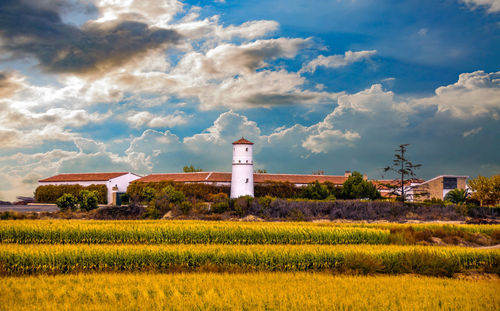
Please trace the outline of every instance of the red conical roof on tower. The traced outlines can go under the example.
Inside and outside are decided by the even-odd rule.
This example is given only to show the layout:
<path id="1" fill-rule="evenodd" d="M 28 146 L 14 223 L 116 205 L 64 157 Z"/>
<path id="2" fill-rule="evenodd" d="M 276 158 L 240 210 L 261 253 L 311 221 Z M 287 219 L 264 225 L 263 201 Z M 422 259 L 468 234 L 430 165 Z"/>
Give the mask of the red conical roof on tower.
<path id="1" fill-rule="evenodd" d="M 242 138 L 232 143 L 234 145 L 238 144 L 253 145 L 253 143 L 248 140 L 246 140 L 246 139 L 242 137 Z"/>

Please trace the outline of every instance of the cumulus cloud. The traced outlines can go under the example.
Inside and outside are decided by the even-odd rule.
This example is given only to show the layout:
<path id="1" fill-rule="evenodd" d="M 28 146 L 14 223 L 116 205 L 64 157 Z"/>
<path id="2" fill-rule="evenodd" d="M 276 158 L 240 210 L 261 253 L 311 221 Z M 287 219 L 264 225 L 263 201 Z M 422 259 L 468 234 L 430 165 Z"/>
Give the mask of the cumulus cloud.
<path id="1" fill-rule="evenodd" d="M 302 68 L 300 72 L 309 72 L 314 73 L 317 67 L 334 68 L 338 68 L 347 66 L 353 63 L 361 61 L 367 59 L 376 54 L 376 50 L 368 50 L 366 51 L 358 51 L 356 52 L 348 51 L 343 55 L 333 55 L 325 57 L 326 56 L 320 55 L 311 61 Z"/>
<path id="2" fill-rule="evenodd" d="M 180 23 L 171 25 L 172 29 L 174 29 L 183 36 L 192 39 L 198 39 L 202 38 L 209 39 L 209 43 L 216 42 L 223 40 L 230 40 L 234 38 L 238 38 L 250 40 L 260 38 L 268 35 L 278 29 L 279 24 L 275 21 L 265 20 L 248 21 L 240 25 L 230 25 L 225 27 L 219 23 L 219 19 L 218 15 L 200 20 L 198 11 L 192 11 L 182 19 Z"/>
<path id="3" fill-rule="evenodd" d="M 341 144 L 348 144 L 355 141 L 359 139 L 360 137 L 359 133 L 349 131 L 343 132 L 339 130 L 324 130 L 315 135 L 311 135 L 303 142 L 302 146 L 307 149 L 314 153 L 327 152 L 334 146 Z"/>
<path id="4" fill-rule="evenodd" d="M 495 13 L 500 11 L 500 0 L 460 0 L 464 3 L 473 9 L 475 9 L 479 7 L 483 7 L 487 9 L 487 12 L 491 13 Z"/>
<path id="5" fill-rule="evenodd" d="M 180 39 L 180 35 L 173 30 L 151 27 L 147 24 L 135 21 L 125 20 L 114 20 L 106 22 L 89 22 L 80 28 L 64 23 L 56 10 L 46 7 L 40 7 L 36 5 L 36 1 L 5 1 L 0 4 L 0 26 L 1 48 L 15 57 L 27 55 L 36 57 L 42 68 L 50 72 L 65 73 L 82 73 L 105 69 L 123 64 L 131 57 L 168 44 L 176 44 Z"/>
<path id="6" fill-rule="evenodd" d="M 10 97 L 18 90 L 22 88 L 22 81 L 23 79 L 13 73 L 0 71 L 0 98 L 6 98 Z"/>
<path id="7" fill-rule="evenodd" d="M 187 124 L 188 118 L 184 112 L 177 111 L 172 114 L 163 116 L 155 115 L 147 111 L 137 112 L 131 111 L 127 117 L 127 121 L 134 127 L 138 128 L 146 126 L 151 128 L 174 127 L 178 125 Z"/>
<path id="8" fill-rule="evenodd" d="M 490 116 L 496 120 L 500 120 L 500 72 L 486 73 L 482 70 L 469 73 L 461 73 L 457 82 L 450 85 L 437 88 L 434 96 L 415 100 L 414 103 L 420 105 L 433 105 L 438 107 L 439 113 L 462 119 L 467 119 L 485 116 Z"/>
<path id="9" fill-rule="evenodd" d="M 96 0 L 95 4 L 99 12 L 100 18 L 96 21 L 102 23 L 114 20 L 130 20 L 145 23 L 149 23 L 159 27 L 165 27 L 178 13 L 182 12 L 184 4 L 182 2 L 175 0 L 136 0 L 122 1 Z"/>

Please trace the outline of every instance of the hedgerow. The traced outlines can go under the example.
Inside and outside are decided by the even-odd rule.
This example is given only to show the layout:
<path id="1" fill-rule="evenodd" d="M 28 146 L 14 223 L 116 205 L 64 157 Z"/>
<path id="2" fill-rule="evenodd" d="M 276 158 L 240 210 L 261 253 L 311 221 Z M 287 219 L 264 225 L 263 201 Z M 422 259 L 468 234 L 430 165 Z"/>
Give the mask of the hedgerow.
<path id="1" fill-rule="evenodd" d="M 97 191 L 97 196 L 98 204 L 107 204 L 107 188 L 105 185 L 97 184 L 99 185 L 93 184 L 88 186 L 74 185 L 43 185 L 38 187 L 35 191 L 35 201 L 41 203 L 56 203 L 57 199 L 66 194 L 70 194 L 78 198 L 80 202 L 82 199 L 80 194 L 82 190 L 93 191 Z"/>

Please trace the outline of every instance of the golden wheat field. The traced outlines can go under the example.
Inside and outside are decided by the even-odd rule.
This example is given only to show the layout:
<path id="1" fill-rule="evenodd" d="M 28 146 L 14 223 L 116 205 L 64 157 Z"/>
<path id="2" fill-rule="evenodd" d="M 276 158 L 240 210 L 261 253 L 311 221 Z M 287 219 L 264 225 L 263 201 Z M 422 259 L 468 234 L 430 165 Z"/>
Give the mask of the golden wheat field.
<path id="1" fill-rule="evenodd" d="M 204 310 L 415 310 L 497 310 L 500 305 L 500 282 L 484 280 L 474 281 L 442 278 L 420 277 L 411 275 L 397 276 L 347 276 L 303 272 L 299 273 L 251 273 L 245 274 L 205 273 L 173 274 L 88 274 L 45 276 L 13 277 L 4 278 L 0 284 L 0 304 L 4 310 Z"/>
<path id="2" fill-rule="evenodd" d="M 424 231 L 428 234 L 449 234 L 494 242 L 500 235 L 500 226 L 428 224 L 411 225 L 397 224 L 331 223 L 262 223 L 186 221 L 109 221 L 77 220 L 23 220 L 19 221 L 0 221 L 0 310 L 257 310 L 496 310 L 500 304 L 500 250 L 457 246 L 440 246 L 424 245 L 404 234 Z M 479 275 L 478 280 L 457 279 L 461 275 Z"/>

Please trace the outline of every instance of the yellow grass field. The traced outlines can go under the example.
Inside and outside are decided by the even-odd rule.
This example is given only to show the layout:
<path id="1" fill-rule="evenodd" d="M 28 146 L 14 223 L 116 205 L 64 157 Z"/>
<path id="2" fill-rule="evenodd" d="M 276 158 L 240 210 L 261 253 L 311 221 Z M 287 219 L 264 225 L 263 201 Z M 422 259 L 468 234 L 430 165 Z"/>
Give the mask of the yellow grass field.
<path id="1" fill-rule="evenodd" d="M 87 274 L 46 276 L 12 277 L 3 278 L 0 284 L 0 305 L 2 310 L 190 310 L 389 310 L 498 310 L 500 305 L 500 281 L 496 280 L 466 280 L 415 276 L 411 275 L 395 276 L 336 276 L 324 273 L 251 273 L 245 274 L 203 273 L 175 274 L 143 274 L 139 273 L 125 274 Z"/>

